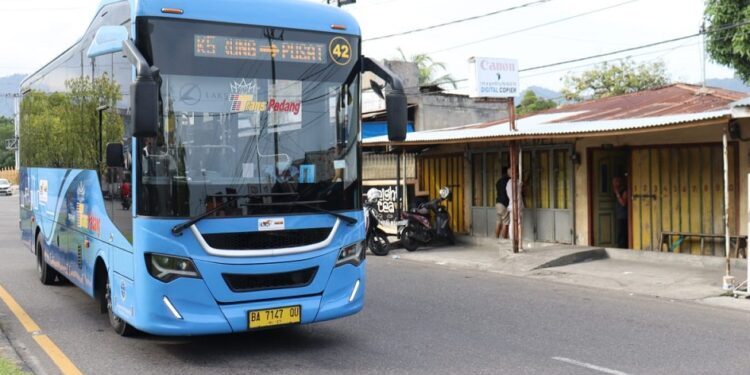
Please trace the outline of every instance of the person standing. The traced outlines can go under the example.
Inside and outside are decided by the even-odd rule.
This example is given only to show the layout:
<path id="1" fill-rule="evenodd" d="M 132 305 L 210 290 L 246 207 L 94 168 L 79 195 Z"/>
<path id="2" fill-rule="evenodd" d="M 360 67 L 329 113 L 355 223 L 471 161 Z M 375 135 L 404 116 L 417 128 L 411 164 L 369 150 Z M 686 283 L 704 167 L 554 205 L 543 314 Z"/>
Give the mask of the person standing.
<path id="1" fill-rule="evenodd" d="M 513 207 L 515 203 L 512 198 L 513 198 L 513 185 L 512 181 L 509 177 L 506 186 L 506 193 L 509 198 L 509 205 L 507 206 L 507 210 L 509 214 L 509 224 L 512 225 L 514 219 L 513 214 Z M 518 198 L 519 204 L 518 208 L 519 216 L 519 225 L 522 218 L 522 211 L 524 207 L 523 198 L 521 192 L 523 191 L 522 186 L 522 181 L 520 176 L 517 183 L 518 191 Z M 511 240 L 514 239 L 514 234 L 512 228 L 509 231 L 509 237 Z M 508 168 L 507 170 L 507 174 L 510 175 L 512 169 Z"/>
<path id="2" fill-rule="evenodd" d="M 506 239 L 508 238 L 508 227 L 510 220 L 510 215 L 508 209 L 509 201 L 509 197 L 506 190 L 507 184 L 510 179 L 507 173 L 508 168 L 504 165 L 502 168 L 502 175 L 496 183 L 496 205 L 495 203 L 497 219 L 496 220 L 495 237 Z"/>
<path id="3" fill-rule="evenodd" d="M 616 197 L 615 212 L 617 223 L 617 246 L 620 248 L 628 248 L 628 192 L 621 176 L 615 176 L 612 181 L 613 191 Z"/>

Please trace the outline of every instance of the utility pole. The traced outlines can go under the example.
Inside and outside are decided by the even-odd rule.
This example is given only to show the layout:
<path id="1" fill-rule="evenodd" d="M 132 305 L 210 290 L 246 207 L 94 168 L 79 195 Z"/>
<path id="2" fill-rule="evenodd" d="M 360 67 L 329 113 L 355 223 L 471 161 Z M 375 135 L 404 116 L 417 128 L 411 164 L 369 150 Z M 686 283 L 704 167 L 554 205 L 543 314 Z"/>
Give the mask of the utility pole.
<path id="1" fill-rule="evenodd" d="M 705 90 L 706 88 L 706 46 L 705 41 L 706 35 L 705 22 L 705 18 L 700 28 L 701 42 L 701 81 L 702 89 Z"/>
<path id="2" fill-rule="evenodd" d="M 97 168 L 99 174 L 102 170 L 102 165 L 103 139 L 102 122 L 103 124 L 103 112 L 109 109 L 109 105 L 102 105 L 97 107 L 98 115 L 99 135 L 98 144 L 98 157 Z"/>
<path id="3" fill-rule="evenodd" d="M 513 253 L 518 253 L 521 246 L 521 234 L 520 219 L 519 215 L 521 211 L 519 205 L 520 205 L 519 178 L 519 165 L 518 158 L 519 152 L 518 141 L 511 140 L 509 147 L 511 170 L 511 184 L 512 188 L 511 193 L 512 210 L 511 215 L 512 219 L 511 226 L 511 232 Z M 509 125 L 511 132 L 517 131 L 515 120 L 515 112 L 514 97 L 507 98 L 507 110 L 509 118 Z"/>

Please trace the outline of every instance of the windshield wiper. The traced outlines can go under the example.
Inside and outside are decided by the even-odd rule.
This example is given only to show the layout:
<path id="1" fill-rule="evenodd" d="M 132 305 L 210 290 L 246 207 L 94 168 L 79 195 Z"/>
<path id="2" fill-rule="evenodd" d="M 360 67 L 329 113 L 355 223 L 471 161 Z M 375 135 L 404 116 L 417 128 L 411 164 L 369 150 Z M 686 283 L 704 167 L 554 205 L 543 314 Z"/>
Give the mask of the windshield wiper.
<path id="1" fill-rule="evenodd" d="M 189 219 L 182 223 L 175 225 L 170 231 L 175 235 L 180 235 L 182 231 L 203 219 L 224 208 L 240 199 L 245 198 L 266 197 L 295 196 L 300 195 L 297 193 L 255 193 L 251 194 L 225 195 L 221 196 L 230 198 L 217 206 L 203 213 Z"/>
<path id="2" fill-rule="evenodd" d="M 316 200 L 312 201 L 302 201 L 280 202 L 271 203 L 267 204 L 259 203 L 249 203 L 244 206 L 299 206 L 304 207 L 316 212 L 325 213 L 340 219 L 344 221 L 350 225 L 356 224 L 358 220 L 354 218 L 335 212 L 329 210 L 314 206 L 316 204 L 325 203 L 328 201 L 322 200 Z"/>

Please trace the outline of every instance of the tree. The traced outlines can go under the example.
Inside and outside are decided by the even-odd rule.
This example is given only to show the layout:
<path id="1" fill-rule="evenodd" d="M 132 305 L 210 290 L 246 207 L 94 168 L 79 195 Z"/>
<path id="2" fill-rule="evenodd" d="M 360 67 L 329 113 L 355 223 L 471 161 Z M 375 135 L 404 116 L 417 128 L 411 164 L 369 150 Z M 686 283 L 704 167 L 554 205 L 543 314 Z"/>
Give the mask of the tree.
<path id="1" fill-rule="evenodd" d="M 117 102 L 121 97 L 118 84 L 104 75 L 98 78 L 82 77 L 65 81 L 66 92 L 45 93 L 40 91 L 32 91 L 26 94 L 21 104 L 21 125 L 20 129 L 21 159 L 26 166 L 39 166 L 63 168 L 96 169 L 99 164 L 98 158 L 99 128 L 97 107 L 103 104 L 108 105 L 111 109 L 103 113 L 102 126 L 103 146 L 110 142 L 122 141 L 124 130 L 123 118 L 114 111 Z"/>
<path id="2" fill-rule="evenodd" d="M 15 166 L 15 151 L 5 150 L 5 141 L 14 137 L 14 124 L 13 119 L 0 116 L 0 169 L 7 168 Z"/>
<path id="3" fill-rule="evenodd" d="M 518 115 L 522 115 L 557 107 L 557 103 L 552 100 L 539 97 L 531 90 L 527 90 L 524 95 L 519 106 L 517 107 L 516 111 Z"/>
<path id="4" fill-rule="evenodd" d="M 708 23 L 705 36 L 707 52 L 711 58 L 718 63 L 734 68 L 740 78 L 746 82 L 750 81 L 750 23 L 746 23 L 750 16 L 750 0 L 706 0 L 706 7 L 704 11 L 705 18 Z"/>
<path id="5" fill-rule="evenodd" d="M 564 88 L 562 93 L 566 100 L 579 101 L 586 99 L 594 99 L 631 93 L 663 86 L 670 82 L 663 62 L 646 63 L 638 64 L 631 60 L 627 59 L 614 64 L 605 62 L 592 69 L 577 75 L 568 74 L 564 79 Z"/>
<path id="6" fill-rule="evenodd" d="M 446 84 L 450 84 L 456 89 L 456 81 L 451 74 L 447 73 L 435 78 L 434 76 L 437 74 L 438 70 L 446 70 L 445 64 L 441 62 L 435 62 L 428 54 L 420 54 L 412 55 L 409 59 L 401 48 L 398 48 L 399 56 L 402 61 L 415 63 L 419 71 L 419 87 Z"/>

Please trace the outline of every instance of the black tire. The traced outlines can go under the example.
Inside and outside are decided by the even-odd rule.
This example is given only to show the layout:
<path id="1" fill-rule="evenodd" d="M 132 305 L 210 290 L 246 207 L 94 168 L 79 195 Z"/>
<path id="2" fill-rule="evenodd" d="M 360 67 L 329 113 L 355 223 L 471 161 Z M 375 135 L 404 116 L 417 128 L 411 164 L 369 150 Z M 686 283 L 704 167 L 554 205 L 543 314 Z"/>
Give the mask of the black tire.
<path id="1" fill-rule="evenodd" d="M 367 246 L 374 255 L 381 256 L 385 256 L 389 254 L 390 248 L 390 244 L 386 234 L 381 231 L 377 230 L 367 239 Z"/>
<path id="2" fill-rule="evenodd" d="M 131 326 L 126 322 L 114 314 L 112 307 L 112 303 L 111 290 L 110 283 L 107 274 L 103 275 L 104 279 L 105 291 L 102 295 L 103 303 L 106 303 L 106 308 L 110 324 L 115 332 L 119 335 L 125 337 L 133 336 L 137 331 L 136 329 Z"/>
<path id="3" fill-rule="evenodd" d="M 43 238 L 40 232 L 36 238 L 36 254 L 37 270 L 39 274 L 40 280 L 43 285 L 50 285 L 54 284 L 55 280 L 59 273 L 47 263 L 44 257 L 45 249 L 44 251 Z"/>
<path id="4" fill-rule="evenodd" d="M 412 252 L 417 250 L 419 246 L 418 241 L 414 238 L 415 234 L 414 227 L 408 226 L 401 232 L 401 243 L 404 248 L 408 251 Z"/>
<path id="5" fill-rule="evenodd" d="M 453 246 L 457 243 L 456 242 L 455 236 L 451 228 L 447 228 L 447 234 L 446 239 L 448 244 L 452 246 Z"/>

